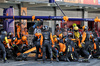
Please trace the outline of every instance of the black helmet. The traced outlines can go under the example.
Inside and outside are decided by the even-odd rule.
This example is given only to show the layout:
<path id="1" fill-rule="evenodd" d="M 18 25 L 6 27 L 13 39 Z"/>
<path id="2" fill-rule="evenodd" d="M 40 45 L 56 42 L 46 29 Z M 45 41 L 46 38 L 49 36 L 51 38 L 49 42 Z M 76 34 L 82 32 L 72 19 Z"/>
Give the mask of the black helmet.
<path id="1" fill-rule="evenodd" d="M 66 38 L 64 42 L 66 42 L 64 43 L 68 42 L 68 38 Z"/>
<path id="2" fill-rule="evenodd" d="M 0 30 L 3 29 L 3 25 L 1 23 L 0 26 Z"/>
<path id="3" fill-rule="evenodd" d="M 3 27 L 2 23 L 1 25 L 0 23 L 0 27 Z"/>
<path id="4" fill-rule="evenodd" d="M 94 38 L 94 35 L 92 34 L 91 33 L 90 38 Z"/>
<path id="5" fill-rule="evenodd" d="M 86 26 L 85 25 L 84 30 L 88 30 L 88 26 Z"/>
<path id="6" fill-rule="evenodd" d="M 8 36 L 12 36 L 13 34 L 14 33 L 10 32 L 9 31 Z"/>
<path id="7" fill-rule="evenodd" d="M 13 37 L 12 40 L 13 41 L 17 41 L 17 37 Z"/>
<path id="8" fill-rule="evenodd" d="M 49 30 L 49 28 L 46 24 L 44 27 L 43 25 L 43 30 Z"/>
<path id="9" fill-rule="evenodd" d="M 72 33 L 68 33 L 68 36 L 72 36 L 73 34 Z"/>
<path id="10" fill-rule="evenodd" d="M 3 35 L 7 35 L 7 32 L 5 31 L 1 31 L 2 36 Z"/>
<path id="11" fill-rule="evenodd" d="M 88 30 L 88 26 L 85 26 L 85 30 Z"/>
<path id="12" fill-rule="evenodd" d="M 98 39 L 96 38 L 95 37 L 94 42 L 98 42 Z"/>
<path id="13" fill-rule="evenodd" d="M 83 30 L 88 30 L 88 26 L 83 26 L 83 28 L 82 26 Z"/>

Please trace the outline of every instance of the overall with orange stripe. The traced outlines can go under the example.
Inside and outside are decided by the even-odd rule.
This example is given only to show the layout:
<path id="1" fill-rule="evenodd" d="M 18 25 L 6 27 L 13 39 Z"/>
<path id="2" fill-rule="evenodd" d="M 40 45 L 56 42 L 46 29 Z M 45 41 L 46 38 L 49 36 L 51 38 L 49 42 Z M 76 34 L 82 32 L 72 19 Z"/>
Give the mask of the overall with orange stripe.
<path id="1" fill-rule="evenodd" d="M 21 37 L 21 28 L 18 22 L 16 25 L 16 31 L 17 31 L 16 35 L 19 40 Z"/>
<path id="2" fill-rule="evenodd" d="M 88 58 L 90 54 L 88 50 L 89 49 L 90 41 L 90 33 L 88 31 L 88 27 L 87 26 L 83 26 L 82 28 L 83 30 L 82 39 L 80 45 L 79 43 L 80 50 L 80 54 L 86 58 Z"/>
<path id="3" fill-rule="evenodd" d="M 65 38 L 63 38 L 63 34 L 61 33 L 60 35 L 59 33 L 58 44 L 56 47 L 59 52 L 59 60 L 62 61 L 67 61 L 67 58 L 68 60 L 66 53 L 67 55 L 67 47 L 65 42 L 64 44 Z"/>
<path id="4" fill-rule="evenodd" d="M 54 57 L 55 57 L 57 62 L 59 62 L 59 58 L 58 60 L 59 54 L 58 56 L 59 52 L 59 50 L 55 47 L 58 45 L 59 45 L 57 38 L 57 36 L 55 35 L 53 35 L 53 39 L 54 39 L 55 46 L 52 46 L 53 56 Z"/>
<path id="5" fill-rule="evenodd" d="M 16 45 L 20 45 L 21 43 L 21 45 L 26 44 L 27 47 L 28 45 L 27 37 L 26 36 L 22 36 L 22 38 L 21 39 L 17 41 Z"/>
<path id="6" fill-rule="evenodd" d="M 63 41 L 63 34 L 59 34 L 59 48 L 60 46 L 59 52 L 65 52 L 66 50 L 66 46 Z"/>
<path id="7" fill-rule="evenodd" d="M 6 54 L 5 46 L 4 46 L 3 42 L 5 41 L 6 44 L 9 49 L 10 49 L 9 43 L 7 37 L 7 32 L 3 30 L 1 31 L 0 32 L 0 49 L 2 50 L 4 63 L 7 61 Z"/>
<path id="8" fill-rule="evenodd" d="M 21 53 L 19 48 L 16 44 L 18 41 L 17 37 L 12 37 L 11 45 L 12 53 L 13 51 L 13 56 L 16 57 L 20 55 Z"/>
<path id="9" fill-rule="evenodd" d="M 91 48 L 92 54 L 92 56 L 95 58 L 100 58 L 99 55 L 100 57 L 100 46 L 98 40 L 99 39 L 94 37 L 96 36 L 92 34 L 90 36 L 91 42 L 92 46 L 91 44 L 92 50 Z"/>
<path id="10" fill-rule="evenodd" d="M 40 41 L 42 34 L 40 33 L 35 33 L 35 35 L 33 41 L 35 43 L 36 49 L 36 55 L 35 60 L 37 60 L 39 56 L 38 54 L 40 53 L 40 57 L 44 56 L 43 55 L 43 53 L 40 46 Z"/>
<path id="11" fill-rule="evenodd" d="M 49 32 L 49 27 L 45 25 L 44 27 L 43 25 L 43 28 L 44 32 L 43 30 L 42 34 L 40 42 L 40 45 L 43 51 L 43 62 L 45 62 L 46 52 L 46 49 L 49 49 L 47 51 L 48 51 L 51 62 L 53 60 L 52 57 L 52 47 L 54 46 L 54 42 L 53 38 L 52 33 Z M 51 42 L 52 42 L 52 43 L 51 44 Z"/>
<path id="12" fill-rule="evenodd" d="M 28 44 L 27 37 L 26 36 L 22 36 L 22 37 L 19 41 L 18 39 L 16 43 L 15 43 L 19 48 L 22 53 L 26 51 L 27 49 L 28 51 Z"/>
<path id="13" fill-rule="evenodd" d="M 9 46 L 12 46 L 11 40 L 12 42 L 13 33 L 11 32 L 9 32 L 7 37 L 8 43 L 9 41 Z M 3 43 L 6 49 L 7 47 L 8 49 L 7 43 L 6 45 L 6 41 L 3 41 Z"/>
<path id="14" fill-rule="evenodd" d="M 28 35 L 27 28 L 25 27 L 23 32 L 22 30 L 22 35 L 28 37 Z"/>
<path id="15" fill-rule="evenodd" d="M 79 59 L 78 54 L 76 51 L 75 44 L 74 40 L 75 42 L 75 39 L 71 38 L 70 37 L 71 34 L 68 33 L 68 37 L 65 38 L 64 42 L 66 46 L 67 50 L 66 48 L 67 52 L 66 50 L 66 56 L 65 54 L 66 58 L 67 61 L 78 61 L 78 57 Z M 70 60 L 68 60 L 68 59 L 69 59 Z"/>

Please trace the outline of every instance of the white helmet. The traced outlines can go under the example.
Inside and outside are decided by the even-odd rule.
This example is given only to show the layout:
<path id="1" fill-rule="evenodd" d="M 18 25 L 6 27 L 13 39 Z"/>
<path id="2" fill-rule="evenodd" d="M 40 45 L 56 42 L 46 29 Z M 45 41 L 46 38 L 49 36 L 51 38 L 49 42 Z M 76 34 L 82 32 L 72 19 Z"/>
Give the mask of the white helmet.
<path id="1" fill-rule="evenodd" d="M 43 25 L 43 30 L 49 30 L 49 28 L 46 24 L 44 27 Z"/>

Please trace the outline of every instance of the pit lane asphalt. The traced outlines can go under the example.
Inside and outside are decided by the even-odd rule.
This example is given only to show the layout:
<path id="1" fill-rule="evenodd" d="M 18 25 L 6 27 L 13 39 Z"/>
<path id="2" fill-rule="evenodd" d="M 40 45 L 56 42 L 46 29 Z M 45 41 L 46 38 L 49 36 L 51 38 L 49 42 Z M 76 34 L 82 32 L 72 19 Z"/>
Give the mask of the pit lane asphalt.
<path id="1" fill-rule="evenodd" d="M 48 60 L 44 63 L 43 64 L 42 60 L 34 61 L 34 59 L 32 58 L 28 58 L 28 61 L 20 61 L 8 60 L 9 63 L 2 63 L 4 62 L 0 60 L 0 66 L 100 66 L 100 60 L 96 59 L 90 59 L 90 63 L 86 63 L 72 62 L 65 62 L 63 61 L 57 62 L 54 60 L 51 64 L 49 60 Z"/>

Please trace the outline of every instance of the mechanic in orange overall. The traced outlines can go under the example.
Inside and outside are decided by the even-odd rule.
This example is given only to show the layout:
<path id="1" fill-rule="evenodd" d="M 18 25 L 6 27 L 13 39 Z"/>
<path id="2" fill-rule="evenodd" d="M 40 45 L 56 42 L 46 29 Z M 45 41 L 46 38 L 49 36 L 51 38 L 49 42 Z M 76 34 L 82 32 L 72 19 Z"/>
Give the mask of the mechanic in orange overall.
<path id="1" fill-rule="evenodd" d="M 27 28 L 25 26 L 23 33 L 22 31 L 22 35 L 28 37 L 28 35 Z"/>
<path id="2" fill-rule="evenodd" d="M 35 33 L 35 35 L 33 39 L 33 43 L 34 41 L 35 43 L 36 49 L 36 56 L 35 58 L 36 62 L 39 56 L 38 55 L 40 52 L 41 56 L 43 54 L 40 46 L 40 42 L 41 36 L 43 34 L 39 33 Z M 37 42 L 35 42 L 35 41 L 36 41 Z"/>
<path id="3" fill-rule="evenodd" d="M 53 39 L 54 39 L 55 46 L 52 47 L 53 55 L 53 57 L 55 57 L 57 62 L 59 62 L 59 58 L 58 60 L 59 55 L 58 57 L 59 52 L 56 47 L 58 44 L 57 36 L 55 35 L 53 35 Z"/>
<path id="4" fill-rule="evenodd" d="M 66 56 L 67 47 L 64 42 L 65 38 L 63 38 L 63 34 L 59 34 L 59 38 L 57 38 L 58 42 L 58 45 L 56 47 L 59 52 L 59 60 L 62 61 L 68 61 L 67 54 Z"/>
<path id="5" fill-rule="evenodd" d="M 79 46 L 81 49 L 80 48 L 80 53 L 84 58 L 89 59 L 90 59 L 91 55 L 88 50 L 89 48 L 88 49 L 90 42 L 90 33 L 88 31 L 88 27 L 86 26 L 84 26 L 82 27 L 83 31 L 81 43 Z"/>
<path id="6" fill-rule="evenodd" d="M 18 45 L 18 46 L 21 50 L 22 53 L 26 51 L 27 49 L 28 51 L 28 44 L 27 37 L 26 36 L 22 36 L 22 38 L 21 39 L 17 41 L 16 45 Z"/>
<path id="7" fill-rule="evenodd" d="M 21 37 L 21 28 L 18 23 L 16 25 L 17 35 L 16 35 L 19 40 Z"/>

